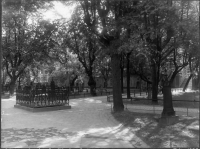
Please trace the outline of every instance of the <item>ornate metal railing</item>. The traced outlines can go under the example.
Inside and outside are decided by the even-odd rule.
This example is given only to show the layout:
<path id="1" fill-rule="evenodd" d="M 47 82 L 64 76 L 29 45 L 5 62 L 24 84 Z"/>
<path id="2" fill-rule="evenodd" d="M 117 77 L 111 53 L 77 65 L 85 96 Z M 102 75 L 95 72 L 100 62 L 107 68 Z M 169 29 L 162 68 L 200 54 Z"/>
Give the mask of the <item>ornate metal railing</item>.
<path id="1" fill-rule="evenodd" d="M 65 105 L 69 105 L 69 88 L 67 87 L 57 88 L 54 90 L 50 90 L 52 89 L 44 87 L 42 88 L 37 88 L 32 90 L 22 89 L 18 89 L 16 92 L 16 104 L 20 105 L 34 108 L 45 107 L 60 106 Z"/>

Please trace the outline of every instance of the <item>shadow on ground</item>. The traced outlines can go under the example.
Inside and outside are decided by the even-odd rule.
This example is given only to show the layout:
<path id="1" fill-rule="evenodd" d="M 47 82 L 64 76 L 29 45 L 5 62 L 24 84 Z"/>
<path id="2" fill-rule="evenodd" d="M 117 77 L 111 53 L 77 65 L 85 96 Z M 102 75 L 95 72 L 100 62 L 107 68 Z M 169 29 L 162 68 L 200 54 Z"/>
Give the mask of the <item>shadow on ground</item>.
<path id="1" fill-rule="evenodd" d="M 113 113 L 114 118 L 125 126 L 130 128 L 130 131 L 136 135 L 151 148 L 170 147 L 199 147 L 199 122 L 197 118 L 193 117 L 179 117 L 179 121 L 175 124 L 170 126 L 161 126 L 159 123 L 159 116 L 157 115 L 137 113 L 128 111 L 125 111 L 121 113 Z"/>
<path id="2" fill-rule="evenodd" d="M 57 129 L 53 127 L 48 127 L 50 128 L 40 129 L 28 128 L 20 129 L 12 128 L 6 129 L 2 129 L 1 132 L 1 143 L 2 147 L 25 147 L 36 147 L 40 145 L 40 147 L 44 147 L 49 145 L 50 144 L 54 141 L 64 140 L 73 136 L 77 135 L 77 133 L 76 132 L 72 132 L 62 131 Z"/>

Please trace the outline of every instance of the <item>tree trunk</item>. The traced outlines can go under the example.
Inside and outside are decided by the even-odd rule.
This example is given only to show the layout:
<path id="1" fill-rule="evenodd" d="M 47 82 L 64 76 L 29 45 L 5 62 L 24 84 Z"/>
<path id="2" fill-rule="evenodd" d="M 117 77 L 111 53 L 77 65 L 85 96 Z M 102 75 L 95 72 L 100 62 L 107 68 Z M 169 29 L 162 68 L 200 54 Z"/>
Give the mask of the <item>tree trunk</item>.
<path id="1" fill-rule="evenodd" d="M 200 83 L 199 79 L 198 80 L 199 92 L 199 101 L 200 99 Z M 199 66 L 198 79 L 199 77 L 200 79 L 200 59 L 199 61 Z M 200 5 L 200 0 L 199 3 Z"/>
<path id="2" fill-rule="evenodd" d="M 108 82 L 106 78 L 105 83 L 105 88 L 109 87 L 108 86 Z"/>
<path id="3" fill-rule="evenodd" d="M 112 80 L 113 96 L 113 106 L 114 112 L 119 112 L 124 111 L 124 107 L 122 99 L 121 91 L 120 78 L 120 56 L 117 54 L 113 54 L 111 57 L 111 64 Z"/>
<path id="4" fill-rule="evenodd" d="M 0 20 L 0 70 L 2 70 L 2 1 L 0 1 L 0 15 L 1 13 Z M 1 100 L 2 86 L 2 81 L 1 83 L 2 80 L 1 76 L 2 78 L 1 74 L 2 76 L 2 73 L 0 73 L 0 98 Z"/>
<path id="5" fill-rule="evenodd" d="M 169 81 L 171 86 L 172 86 L 175 78 L 179 71 L 178 70 L 177 68 L 173 73 L 170 79 L 170 81 Z"/>
<path id="6" fill-rule="evenodd" d="M 11 79 L 10 85 L 9 88 L 9 92 L 12 97 L 14 94 L 15 87 L 16 79 Z"/>
<path id="7" fill-rule="evenodd" d="M 4 68 L 2 71 L 2 86 L 5 86 L 5 77 L 6 79 L 5 75 Z"/>
<path id="8" fill-rule="evenodd" d="M 185 92 L 185 90 L 186 90 L 188 85 L 190 81 L 193 76 L 193 74 L 190 74 L 189 78 L 188 78 L 184 87 L 183 88 L 183 92 Z"/>
<path id="9" fill-rule="evenodd" d="M 157 81 L 158 83 L 157 76 L 156 65 L 153 65 L 152 70 L 152 102 L 157 103 L 158 101 L 157 95 L 158 93 L 158 85 Z"/>
<path id="10" fill-rule="evenodd" d="M 123 86 L 123 72 L 124 68 L 122 66 L 121 68 L 121 89 L 122 93 L 124 93 Z"/>
<path id="11" fill-rule="evenodd" d="M 70 88 L 72 92 L 73 90 L 74 84 L 77 78 L 78 78 L 77 74 L 70 82 Z"/>
<path id="12" fill-rule="evenodd" d="M 21 85 L 21 78 L 19 76 L 18 87 L 18 89 Z M 33 80 L 33 82 L 34 82 L 34 81 Z"/>
<path id="13" fill-rule="evenodd" d="M 163 86 L 163 106 L 162 117 L 169 116 L 174 116 L 175 114 L 175 112 L 173 107 L 172 96 L 171 89 L 171 85 L 167 85 L 169 86 Z"/>
<path id="14" fill-rule="evenodd" d="M 121 90 L 123 94 L 124 92 L 123 80 L 124 66 L 124 57 L 122 52 L 121 54 L 120 64 L 121 76 Z"/>
<path id="15" fill-rule="evenodd" d="M 104 88 L 107 88 L 107 78 L 104 78 Z"/>
<path id="16" fill-rule="evenodd" d="M 128 53 L 127 56 L 127 98 L 131 98 L 130 93 L 130 73 L 129 69 L 130 57 L 130 53 Z"/>
<path id="17" fill-rule="evenodd" d="M 89 79 L 88 84 L 90 87 L 90 93 L 92 96 L 96 96 L 96 83 L 93 77 L 94 76 L 89 76 Z"/>

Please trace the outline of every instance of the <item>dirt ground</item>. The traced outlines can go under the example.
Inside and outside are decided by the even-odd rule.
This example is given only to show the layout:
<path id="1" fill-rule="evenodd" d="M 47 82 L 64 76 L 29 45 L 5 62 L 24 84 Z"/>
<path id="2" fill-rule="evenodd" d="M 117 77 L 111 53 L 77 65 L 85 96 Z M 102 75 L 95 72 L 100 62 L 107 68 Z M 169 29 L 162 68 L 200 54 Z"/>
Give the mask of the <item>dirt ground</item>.
<path id="1" fill-rule="evenodd" d="M 68 147 L 83 148 L 97 148 L 95 147 L 104 148 L 169 148 L 173 147 L 192 148 L 199 147 L 199 120 L 197 117 L 187 116 L 179 116 L 178 120 L 172 125 L 168 126 L 164 126 L 159 123 L 160 114 L 152 114 L 144 109 L 142 113 L 139 112 L 130 106 L 134 106 L 134 104 L 129 104 L 128 109 L 121 113 L 115 113 L 111 112 L 111 103 L 107 102 L 106 96 L 71 99 L 70 104 L 73 109 L 67 110 L 54 111 L 38 113 L 34 113 L 19 109 L 13 108 L 16 102 L 15 95 L 14 97 L 1 100 L 2 106 L 1 113 L 2 119 L 1 126 L 1 147 L 6 148 L 50 148 L 54 147 L 64 148 Z M 174 98 L 181 99 L 188 99 L 193 100 L 193 94 L 186 93 L 184 94 L 174 94 Z"/>
<path id="2" fill-rule="evenodd" d="M 139 137 L 147 144 L 152 148 L 179 147 L 199 147 L 199 120 L 194 117 L 190 117 L 180 116 L 178 121 L 173 125 L 168 126 L 164 126 L 159 124 L 159 117 L 161 116 L 155 116 L 151 114 L 145 114 L 132 112 L 128 111 L 124 111 L 123 113 L 117 114 L 113 114 L 114 117 L 125 126 L 132 128 L 129 130 L 134 130 L 134 133 Z"/>

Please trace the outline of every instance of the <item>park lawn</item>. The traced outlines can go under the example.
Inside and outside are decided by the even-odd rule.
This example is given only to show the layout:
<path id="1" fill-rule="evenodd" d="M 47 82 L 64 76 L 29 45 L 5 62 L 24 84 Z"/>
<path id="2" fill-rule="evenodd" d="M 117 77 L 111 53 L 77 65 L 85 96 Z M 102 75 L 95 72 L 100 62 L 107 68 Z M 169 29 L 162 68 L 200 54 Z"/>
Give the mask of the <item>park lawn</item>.
<path id="1" fill-rule="evenodd" d="M 129 111 L 125 111 L 121 113 L 113 113 L 114 118 L 121 123 L 131 131 L 151 148 L 159 148 L 180 147 L 199 147 L 199 121 L 197 118 L 193 117 L 185 117 L 181 116 L 177 122 L 173 125 L 169 126 L 164 126 L 159 124 L 159 116 L 156 116 L 151 114 L 147 114 L 137 113 Z"/>

